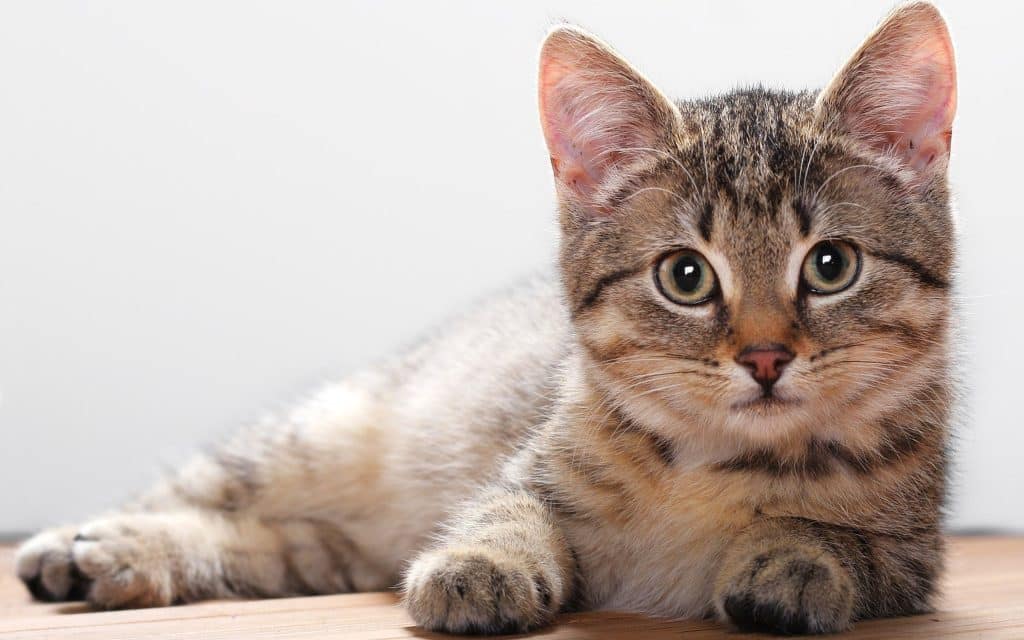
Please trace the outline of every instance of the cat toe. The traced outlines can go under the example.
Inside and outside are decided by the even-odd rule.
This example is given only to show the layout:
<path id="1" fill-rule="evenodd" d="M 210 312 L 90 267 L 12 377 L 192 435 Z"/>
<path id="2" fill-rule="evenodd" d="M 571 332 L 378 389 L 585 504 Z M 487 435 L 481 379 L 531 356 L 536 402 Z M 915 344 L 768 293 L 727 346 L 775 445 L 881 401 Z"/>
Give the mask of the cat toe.
<path id="1" fill-rule="evenodd" d="M 545 577 L 506 559 L 498 558 L 486 550 L 438 551 L 424 555 L 411 568 L 406 580 L 406 606 L 415 621 L 428 630 L 455 633 L 471 633 L 494 634 L 521 633 L 540 626 L 550 617 L 551 590 Z"/>
<path id="2" fill-rule="evenodd" d="M 15 554 L 15 569 L 18 576 L 35 599 L 46 602 L 57 602 L 83 599 L 89 582 L 77 569 L 72 560 L 70 551 L 75 528 L 63 528 L 44 531 L 22 544 Z"/>
<path id="3" fill-rule="evenodd" d="M 174 591 L 167 559 L 171 557 L 167 539 L 157 531 L 150 531 L 133 527 L 130 516 L 97 521 L 85 525 L 72 540 L 71 555 L 75 567 L 90 583 L 86 597 L 93 606 L 110 609 L 116 608 L 166 606 L 172 604 Z"/>
<path id="4" fill-rule="evenodd" d="M 721 595 L 718 606 L 723 618 L 741 630 L 785 635 L 831 633 L 844 630 L 850 626 L 852 614 L 852 585 L 844 570 L 834 562 L 786 552 L 773 554 L 763 554 L 753 559 L 747 572 Z"/>

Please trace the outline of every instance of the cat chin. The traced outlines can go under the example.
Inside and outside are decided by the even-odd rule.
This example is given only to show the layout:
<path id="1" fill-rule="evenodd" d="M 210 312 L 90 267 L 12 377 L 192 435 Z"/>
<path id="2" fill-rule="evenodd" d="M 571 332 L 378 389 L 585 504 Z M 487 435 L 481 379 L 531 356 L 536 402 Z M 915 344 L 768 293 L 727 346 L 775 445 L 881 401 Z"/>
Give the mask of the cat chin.
<path id="1" fill-rule="evenodd" d="M 789 393 L 778 393 L 765 402 L 765 397 L 751 391 L 720 403 L 702 403 L 696 407 L 687 397 L 642 395 L 622 397 L 620 402 L 628 414 L 659 433 L 674 440 L 700 442 L 700 450 L 706 452 L 716 450 L 731 451 L 738 445 L 768 446 L 781 439 L 785 440 L 797 433 L 805 433 L 817 424 L 814 399 Z"/>
<path id="2" fill-rule="evenodd" d="M 735 401 L 718 409 L 720 426 L 723 432 L 738 438 L 747 445 L 768 446 L 781 440 L 787 440 L 798 434 L 804 434 L 814 429 L 818 412 L 815 401 L 811 398 L 783 395 L 766 396 L 752 395 Z"/>

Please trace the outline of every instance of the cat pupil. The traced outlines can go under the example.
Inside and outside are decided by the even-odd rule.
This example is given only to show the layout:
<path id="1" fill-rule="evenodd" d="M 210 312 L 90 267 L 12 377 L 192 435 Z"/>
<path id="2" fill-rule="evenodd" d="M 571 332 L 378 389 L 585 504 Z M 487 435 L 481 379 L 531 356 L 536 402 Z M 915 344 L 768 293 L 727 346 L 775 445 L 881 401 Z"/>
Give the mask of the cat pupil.
<path id="1" fill-rule="evenodd" d="M 816 268 L 823 279 L 830 281 L 835 280 L 842 274 L 843 268 L 843 260 L 842 256 L 832 245 L 827 245 L 822 247 L 818 254 Z"/>
<path id="2" fill-rule="evenodd" d="M 673 271 L 673 276 L 680 290 L 686 292 L 692 292 L 698 289 L 700 283 L 702 278 L 702 271 L 700 266 L 694 258 L 687 256 L 682 258 L 677 262 Z"/>

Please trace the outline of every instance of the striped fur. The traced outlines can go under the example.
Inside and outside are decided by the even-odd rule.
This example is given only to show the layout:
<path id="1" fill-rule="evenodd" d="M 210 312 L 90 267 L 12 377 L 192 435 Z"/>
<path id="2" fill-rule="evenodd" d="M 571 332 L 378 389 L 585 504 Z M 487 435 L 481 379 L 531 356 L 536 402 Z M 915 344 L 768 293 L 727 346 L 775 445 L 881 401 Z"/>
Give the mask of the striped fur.
<path id="1" fill-rule="evenodd" d="M 538 628 L 562 610 L 615 607 L 665 616 L 711 616 L 745 629 L 803 633 L 839 631 L 858 619 L 926 611 L 942 567 L 941 518 L 954 387 L 950 372 L 951 285 L 956 253 L 945 171 L 956 86 L 945 28 L 933 6 L 915 2 L 890 16 L 823 93 L 792 93 L 753 88 L 701 100 L 671 102 L 601 41 L 571 26 L 553 30 L 541 51 L 541 107 L 559 197 L 562 238 L 558 276 L 543 276 L 495 298 L 403 356 L 323 390 L 291 411 L 219 445 L 122 510 L 81 525 L 44 531 L 20 548 L 16 569 L 37 598 L 85 598 L 100 607 L 154 606 L 214 597 L 265 597 L 402 587 L 410 615 L 424 628 L 455 632 L 513 632 Z M 719 283 L 714 298 L 687 308 L 667 299 L 653 280 L 660 257 L 682 248 L 699 251 L 715 269 Z M 862 261 L 857 281 L 840 294 L 819 296 L 800 284 L 800 265 L 812 246 L 823 239 L 852 242 Z M 781 343 L 795 355 L 772 391 L 783 404 L 761 403 L 762 390 L 736 358 L 746 346 Z M 918 75 L 907 82 L 893 62 Z"/>

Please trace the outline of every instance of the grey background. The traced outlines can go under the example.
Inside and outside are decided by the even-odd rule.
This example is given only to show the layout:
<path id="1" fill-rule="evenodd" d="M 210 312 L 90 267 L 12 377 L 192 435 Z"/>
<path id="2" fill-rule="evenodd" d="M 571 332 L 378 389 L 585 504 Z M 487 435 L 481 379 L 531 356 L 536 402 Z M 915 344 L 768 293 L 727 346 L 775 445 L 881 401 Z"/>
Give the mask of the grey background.
<path id="1" fill-rule="evenodd" d="M 823 85 L 892 4 L 888 2 L 365 2 L 23 2 L 0 2 L 0 532 L 23 531 L 84 516 L 118 503 L 206 441 L 298 397 L 312 386 L 392 351 L 481 295 L 551 261 L 556 240 L 549 169 L 535 110 L 535 61 L 538 44 L 550 22 L 565 17 L 603 34 L 671 95 L 698 95 L 756 82 L 794 88 Z M 961 528 L 1024 529 L 1019 370 L 1022 361 L 1019 170 L 1022 53 L 1018 42 L 1024 4 L 951 1 L 941 4 L 952 25 L 960 67 L 960 103 L 952 168 L 963 240 L 961 294 L 968 339 L 960 366 L 969 384 L 969 421 L 959 434 L 952 523 Z"/>

